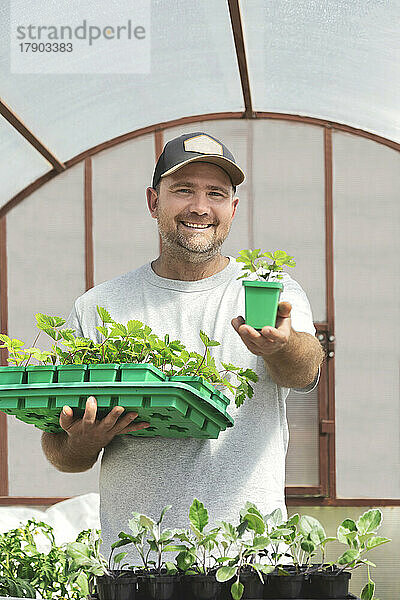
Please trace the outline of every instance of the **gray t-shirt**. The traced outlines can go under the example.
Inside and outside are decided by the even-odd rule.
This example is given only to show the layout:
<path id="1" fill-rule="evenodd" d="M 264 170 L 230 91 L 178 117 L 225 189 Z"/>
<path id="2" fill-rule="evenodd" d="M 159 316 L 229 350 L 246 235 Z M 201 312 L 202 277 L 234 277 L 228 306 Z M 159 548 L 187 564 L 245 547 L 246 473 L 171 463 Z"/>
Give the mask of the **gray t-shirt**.
<path id="1" fill-rule="evenodd" d="M 252 369 L 258 374 L 259 380 L 254 386 L 254 396 L 238 408 L 231 402 L 229 410 L 236 424 L 220 434 L 218 439 L 198 439 L 136 438 L 129 435 L 116 436 L 103 452 L 100 479 L 100 513 L 103 543 L 102 552 L 107 556 L 111 545 L 122 530 L 129 531 L 127 524 L 133 510 L 157 519 L 164 505 L 172 505 L 163 522 L 166 527 L 186 527 L 188 523 L 188 510 L 195 496 L 208 508 L 211 522 L 222 519 L 237 522 L 239 511 L 247 500 L 254 502 L 264 514 L 280 506 L 285 518 L 286 510 L 284 497 L 285 475 L 285 459 L 288 443 L 288 431 L 285 400 L 290 390 L 279 386 L 270 378 L 262 358 L 251 353 L 231 325 L 231 319 L 245 314 L 244 287 L 237 277 L 242 274 L 241 266 L 232 256 L 229 264 L 217 274 L 197 281 L 172 280 L 158 276 L 153 270 L 150 263 L 91 289 L 77 299 L 66 325 L 75 328 L 77 334 L 100 341 L 100 333 L 94 328 L 100 324 L 95 305 L 105 307 L 116 321 L 125 323 L 130 319 L 137 319 L 150 326 L 155 334 L 181 340 L 189 351 L 202 352 L 204 347 L 199 336 L 200 329 L 222 345 L 210 349 L 218 367 L 222 371 L 221 361 Z M 287 300 L 292 304 L 291 316 L 293 329 L 314 335 L 315 331 L 309 302 L 300 285 L 285 272 L 282 280 L 283 288 L 280 301 Z M 311 391 L 318 383 L 319 373 L 315 382 L 301 391 Z M 134 560 L 135 555 L 131 550 L 128 557 Z M 232 398 L 230 391 L 223 391 Z"/>

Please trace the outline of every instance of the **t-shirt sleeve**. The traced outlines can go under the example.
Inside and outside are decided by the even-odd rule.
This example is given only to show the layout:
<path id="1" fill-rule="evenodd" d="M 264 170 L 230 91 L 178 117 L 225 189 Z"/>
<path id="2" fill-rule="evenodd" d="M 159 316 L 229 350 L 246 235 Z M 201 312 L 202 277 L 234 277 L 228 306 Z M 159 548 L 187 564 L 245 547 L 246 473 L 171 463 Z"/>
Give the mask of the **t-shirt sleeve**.
<path id="1" fill-rule="evenodd" d="M 293 329 L 299 332 L 305 332 L 315 336 L 316 330 L 313 321 L 312 313 L 310 304 L 306 294 L 298 282 L 293 279 L 286 273 L 282 282 L 284 286 L 280 297 L 279 302 L 286 301 L 290 302 L 292 306 L 291 315 L 291 324 Z M 317 387 L 320 377 L 320 366 L 316 378 L 309 385 L 303 388 L 290 388 L 294 391 L 300 393 L 308 393 L 312 391 Z"/>
<path id="2" fill-rule="evenodd" d="M 77 337 L 84 337 L 81 325 L 76 307 L 76 301 L 75 301 L 72 309 L 63 326 L 64 329 L 73 329 Z"/>

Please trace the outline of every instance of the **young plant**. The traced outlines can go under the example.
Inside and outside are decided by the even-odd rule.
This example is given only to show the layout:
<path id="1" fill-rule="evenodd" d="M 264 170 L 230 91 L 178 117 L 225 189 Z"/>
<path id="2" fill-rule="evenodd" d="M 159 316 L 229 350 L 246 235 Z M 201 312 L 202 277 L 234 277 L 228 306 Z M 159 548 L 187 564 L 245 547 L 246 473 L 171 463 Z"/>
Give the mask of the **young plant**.
<path id="1" fill-rule="evenodd" d="M 161 369 L 168 378 L 177 375 L 200 376 L 212 384 L 225 386 L 234 396 L 236 406 L 241 406 L 246 398 L 251 398 L 254 393 L 252 382 L 258 382 L 258 376 L 253 370 L 236 366 L 230 363 L 221 362 L 223 369 L 218 370 L 215 360 L 211 355 L 210 348 L 220 345 L 220 342 L 210 339 L 204 331 L 200 331 L 200 338 L 204 346 L 203 354 L 188 351 L 180 340 L 170 340 L 167 333 L 163 340 L 153 333 L 150 327 L 137 320 L 130 320 L 126 325 L 114 321 L 105 308 L 97 306 L 97 310 L 101 323 L 97 328 L 103 339 L 99 342 L 76 335 L 73 329 L 60 329 L 66 323 L 64 319 L 39 313 L 36 315 L 37 327 L 51 337 L 55 342 L 50 351 L 43 352 L 36 348 L 22 349 L 24 342 L 14 340 L 3 334 L 0 338 L 9 352 L 9 361 L 19 365 L 32 357 L 42 363 L 79 364 L 116 363 L 150 363 Z M 236 385 L 227 379 L 228 372 L 236 378 Z"/>
<path id="2" fill-rule="evenodd" d="M 148 564 L 153 564 L 155 567 L 160 576 L 162 567 L 164 565 L 169 575 L 177 572 L 175 565 L 170 561 L 163 562 L 163 554 L 166 552 L 178 552 L 187 548 L 183 545 L 174 544 L 175 539 L 180 530 L 161 529 L 161 524 L 166 512 L 173 507 L 169 505 L 164 507 L 157 522 L 154 521 L 146 515 L 141 514 L 139 517 L 139 523 L 146 531 L 150 537 L 147 540 L 150 550 L 156 554 L 156 561 L 148 561 Z"/>
<path id="3" fill-rule="evenodd" d="M 371 509 L 362 514 L 356 522 L 349 518 L 344 520 L 337 529 L 337 537 L 338 541 L 348 546 L 345 552 L 339 556 L 335 562 L 342 566 L 339 572 L 346 570 L 353 570 L 363 565 L 367 566 L 368 581 L 361 591 L 361 600 L 374 600 L 375 585 L 370 576 L 370 566 L 375 567 L 375 564 L 365 558 L 365 554 L 374 548 L 391 541 L 391 539 L 375 535 L 381 524 L 382 520 L 382 511 L 379 509 Z"/>
<path id="4" fill-rule="evenodd" d="M 77 586 L 70 583 L 68 561 L 64 548 L 56 546 L 52 527 L 42 522 L 32 519 L 22 526 L 0 535 L 0 594 L 5 595 L 11 595 L 19 597 L 36 597 L 38 593 L 41 598 L 51 600 L 55 599 L 76 600 L 81 597 Z M 38 541 L 45 542 L 49 549 L 47 553 L 42 551 L 38 548 Z"/>
<path id="5" fill-rule="evenodd" d="M 100 537 L 100 530 L 95 530 L 91 529 L 82 531 L 77 537 L 75 542 L 66 543 L 66 554 L 68 561 L 69 582 L 76 585 L 85 598 L 90 596 L 94 593 L 96 576 L 101 576 L 107 573 L 107 562 L 100 552 L 100 546 L 102 541 Z"/>
<path id="6" fill-rule="evenodd" d="M 216 564 L 215 557 L 212 556 L 212 551 L 217 548 L 217 538 L 220 528 L 216 527 L 207 532 L 205 529 L 209 520 L 208 512 L 203 503 L 195 498 L 189 510 L 190 531 L 178 531 L 176 535 L 177 539 L 188 544 L 176 557 L 176 563 L 179 569 L 187 574 L 200 574 L 207 575 Z"/>
<path id="7" fill-rule="evenodd" d="M 261 253 L 261 249 L 249 250 L 246 249 L 239 252 L 239 256 L 235 261 L 244 263 L 242 269 L 244 273 L 236 279 L 249 278 L 253 272 L 255 273 L 259 281 L 272 281 L 278 279 L 282 279 L 282 266 L 285 265 L 293 268 L 296 264 L 293 256 L 289 256 L 284 250 L 278 250 L 273 253 L 271 252 L 265 252 Z M 270 261 L 266 260 L 267 257 Z"/>
<path id="8" fill-rule="evenodd" d="M 262 574 L 268 574 L 275 568 L 271 565 L 267 565 L 255 560 L 257 556 L 263 550 L 270 545 L 271 541 L 268 535 L 265 535 L 266 531 L 265 523 L 261 514 L 255 505 L 250 502 L 246 502 L 245 506 L 240 512 L 240 521 L 238 527 L 233 527 L 231 523 L 222 522 L 223 532 L 223 536 L 227 544 L 226 549 L 229 552 L 232 547 L 236 549 L 236 555 L 232 558 L 228 556 L 219 558 L 218 562 L 228 562 L 225 566 L 220 567 L 215 575 L 218 581 L 223 582 L 235 578 L 231 586 L 231 595 L 234 600 L 240 600 L 244 592 L 244 585 L 240 580 L 240 575 L 243 570 L 254 570 L 259 577 L 262 583 L 265 583 Z"/>

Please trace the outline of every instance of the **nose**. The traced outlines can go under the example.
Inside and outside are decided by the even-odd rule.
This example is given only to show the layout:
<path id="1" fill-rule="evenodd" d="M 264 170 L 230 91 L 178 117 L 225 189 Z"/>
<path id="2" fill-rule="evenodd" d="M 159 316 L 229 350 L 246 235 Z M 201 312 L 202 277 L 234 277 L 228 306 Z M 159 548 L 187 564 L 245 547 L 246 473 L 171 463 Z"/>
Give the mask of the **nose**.
<path id="1" fill-rule="evenodd" d="M 206 191 L 196 191 L 192 196 L 189 203 L 189 209 L 190 211 L 199 215 L 210 214 L 210 204 L 208 196 Z"/>

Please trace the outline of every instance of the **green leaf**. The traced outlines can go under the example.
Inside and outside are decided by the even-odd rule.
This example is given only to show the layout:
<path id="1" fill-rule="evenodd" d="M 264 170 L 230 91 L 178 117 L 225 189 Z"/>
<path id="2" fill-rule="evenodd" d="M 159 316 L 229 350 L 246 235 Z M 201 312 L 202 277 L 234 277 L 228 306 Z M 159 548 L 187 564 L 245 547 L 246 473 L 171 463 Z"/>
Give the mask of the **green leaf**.
<path id="1" fill-rule="evenodd" d="M 392 541 L 391 539 L 383 537 L 376 536 L 368 540 L 366 546 L 368 550 L 373 549 L 371 548 L 377 547 L 385 543 Z"/>
<path id="2" fill-rule="evenodd" d="M 233 567 L 223 566 L 218 569 L 216 573 L 216 577 L 217 581 L 222 582 L 224 582 L 230 579 L 235 575 L 236 571 L 236 567 Z"/>
<path id="3" fill-rule="evenodd" d="M 265 529 L 265 525 L 263 519 L 261 518 L 257 515 L 253 513 L 247 513 L 244 517 L 244 518 L 247 522 L 247 527 L 255 531 L 256 533 L 260 534 L 264 533 Z"/>
<path id="4" fill-rule="evenodd" d="M 162 521 L 167 511 L 171 509 L 172 507 L 172 505 L 168 505 L 163 508 L 159 519 L 157 523 L 160 524 Z"/>
<path id="5" fill-rule="evenodd" d="M 145 515 L 140 515 L 139 521 L 140 519 L 140 525 L 150 531 L 152 531 L 155 524 L 153 520 Z"/>
<path id="6" fill-rule="evenodd" d="M 346 519 L 342 522 L 341 526 L 345 529 L 347 529 L 350 531 L 357 531 L 357 527 L 355 521 L 351 519 Z"/>
<path id="7" fill-rule="evenodd" d="M 311 538 L 314 543 L 318 544 L 324 540 L 326 536 L 324 529 L 319 521 L 315 518 L 307 515 L 303 515 L 300 519 L 298 524 L 298 528 L 302 535 L 306 537 L 309 533 Z"/>
<path id="8" fill-rule="evenodd" d="M 270 543 L 270 541 L 269 537 L 263 536 L 255 536 L 253 540 L 253 542 L 252 547 L 256 549 L 263 549 L 267 547 Z"/>
<path id="9" fill-rule="evenodd" d="M 375 582 L 369 581 L 364 587 L 361 592 L 361 600 L 372 600 L 374 595 L 375 586 Z"/>
<path id="10" fill-rule="evenodd" d="M 235 600 L 240 600 L 243 594 L 244 590 L 244 585 L 239 581 L 237 581 L 232 584 L 231 589 L 232 598 Z"/>
<path id="11" fill-rule="evenodd" d="M 184 550 L 179 553 L 175 559 L 179 569 L 185 571 L 189 568 L 194 564 L 196 560 L 196 556 L 188 550 Z"/>
<path id="12" fill-rule="evenodd" d="M 380 525 L 382 520 L 382 511 L 379 509 L 372 509 L 368 511 L 361 515 L 356 524 L 359 531 L 362 534 L 370 532 L 376 532 Z"/>
<path id="13" fill-rule="evenodd" d="M 105 308 L 98 306 L 97 307 L 97 312 L 104 323 L 111 323 L 114 321 L 113 320 L 108 312 Z"/>
<path id="14" fill-rule="evenodd" d="M 114 558 L 114 562 L 117 563 L 121 562 L 124 557 L 129 553 L 125 552 L 120 552 L 122 553 L 118 553 Z"/>
<path id="15" fill-rule="evenodd" d="M 204 506 L 204 504 L 195 498 L 189 510 L 189 519 L 192 524 L 198 531 L 202 532 L 204 528 L 208 523 L 209 518 L 208 517 L 208 513 Z"/>
<path id="16" fill-rule="evenodd" d="M 341 565 L 347 564 L 352 562 L 357 559 L 357 558 L 359 554 L 358 550 L 354 549 L 348 549 L 337 559 L 337 563 Z"/>
<path id="17" fill-rule="evenodd" d="M 78 575 L 75 580 L 75 581 L 79 587 L 80 590 L 85 597 L 89 595 L 88 577 L 87 576 L 83 571 L 80 571 Z"/>

